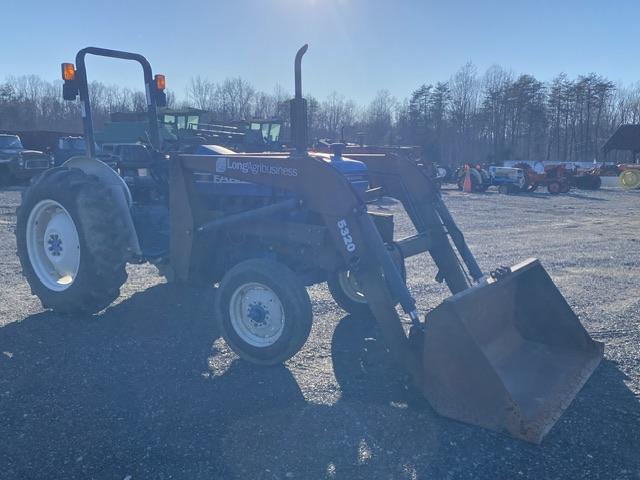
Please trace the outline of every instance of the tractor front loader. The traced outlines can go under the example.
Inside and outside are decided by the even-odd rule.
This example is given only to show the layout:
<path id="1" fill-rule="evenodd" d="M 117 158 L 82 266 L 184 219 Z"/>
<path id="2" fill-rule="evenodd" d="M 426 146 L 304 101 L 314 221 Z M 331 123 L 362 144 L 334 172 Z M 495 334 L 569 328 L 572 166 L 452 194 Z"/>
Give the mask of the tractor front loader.
<path id="1" fill-rule="evenodd" d="M 375 187 L 361 195 L 346 178 L 323 159 L 306 153 L 306 111 L 298 93 L 292 104 L 292 122 L 298 126 L 297 151 L 284 155 L 254 155 L 230 154 L 211 157 L 180 155 L 172 158 L 172 224 L 181 226 L 172 230 L 172 261 L 179 279 L 187 280 L 191 266 L 201 257 L 193 252 L 200 232 L 210 232 L 234 225 L 248 225 L 259 232 L 272 214 L 295 218 L 298 211 L 309 211 L 318 216 L 317 229 L 303 233 L 298 223 L 280 220 L 278 231 L 290 242 L 297 242 L 302 262 L 314 262 L 352 273 L 396 360 L 411 374 L 414 382 L 437 411 L 446 416 L 539 443 L 600 362 L 604 347 L 591 339 L 538 260 L 531 259 L 508 269 L 500 269 L 487 279 L 481 271 L 432 180 L 414 161 L 395 155 L 349 155 L 367 165 L 370 182 Z M 213 219 L 200 216 L 192 176 L 195 171 L 217 172 L 234 179 L 293 192 L 297 201 L 287 201 L 261 209 Z M 403 258 L 426 252 L 431 256 L 453 296 L 421 319 L 390 247 L 397 249 Z M 400 200 L 415 227 L 416 235 L 395 242 L 384 238 L 375 218 L 367 210 L 368 196 L 385 194 Z M 413 324 L 407 336 L 395 307 L 398 302 Z M 295 65 L 298 78 L 301 55 Z"/>
<path id="2" fill-rule="evenodd" d="M 170 229 L 167 254 L 148 256 L 136 212 L 148 207 L 149 196 L 137 197 L 135 191 L 122 194 L 123 185 L 97 167 L 73 160 L 49 177 L 43 177 L 28 190 L 18 224 L 18 247 L 25 274 L 44 304 L 60 310 L 100 310 L 109 296 L 92 301 L 94 293 L 82 282 L 91 278 L 83 269 L 96 260 L 96 251 L 111 255 L 120 262 L 148 260 L 162 265 L 176 281 L 218 283 L 215 318 L 227 343 L 242 357 L 257 364 L 274 364 L 286 360 L 302 348 L 311 328 L 312 314 L 306 286 L 327 280 L 338 303 L 353 313 L 373 315 L 397 363 L 439 414 L 539 443 L 596 368 L 603 354 L 603 345 L 592 340 L 537 259 L 508 268 L 500 268 L 487 277 L 481 271 L 432 180 L 417 163 L 391 154 L 342 157 L 338 145 L 332 155 L 307 152 L 306 101 L 302 98 L 301 63 L 306 46 L 295 55 L 296 97 L 290 102 L 294 151 L 271 153 L 238 153 L 219 148 L 216 155 L 157 155 L 152 177 L 161 183 L 166 177 L 168 192 L 148 213 L 166 208 Z M 420 314 L 403 277 L 405 258 L 428 252 L 438 268 L 437 279 L 446 282 L 453 295 L 425 316 Z M 101 233 L 77 207 L 78 199 L 45 185 L 50 177 L 70 185 L 93 202 L 99 193 L 119 216 L 108 217 L 113 239 L 98 235 L 100 250 L 85 244 L 86 233 Z M 369 213 L 366 204 L 382 195 L 400 200 L 415 228 L 414 236 L 394 240 L 392 216 Z M 398 303 L 412 324 L 407 332 L 396 308 Z M 80 250 L 76 264 L 65 257 L 68 248 Z M 89 50 L 93 53 L 129 58 L 122 52 Z M 93 197 L 84 191 L 83 177 L 93 188 Z M 87 102 L 85 86 L 80 88 L 80 100 Z M 62 258 L 63 270 L 56 270 L 57 256 Z M 117 249 L 123 244 L 129 246 L 118 258 Z M 146 83 L 153 85 L 151 74 L 145 70 Z M 117 289 L 122 277 L 107 284 Z M 203 186 L 203 173 L 214 180 Z M 48 276 L 42 265 L 57 272 Z M 99 270 L 101 282 L 109 271 Z M 129 201 L 114 202 L 118 194 Z M 368 188 L 361 188 L 366 173 Z M 86 80 L 85 71 L 76 77 Z"/>

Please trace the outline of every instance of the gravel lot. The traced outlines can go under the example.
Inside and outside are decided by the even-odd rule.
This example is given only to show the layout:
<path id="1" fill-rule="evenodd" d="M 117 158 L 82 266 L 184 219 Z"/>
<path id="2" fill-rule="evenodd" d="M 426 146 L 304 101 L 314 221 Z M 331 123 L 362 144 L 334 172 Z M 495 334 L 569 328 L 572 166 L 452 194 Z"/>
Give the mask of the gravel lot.
<path id="1" fill-rule="evenodd" d="M 484 270 L 534 256 L 539 257 L 594 339 L 606 342 L 605 361 L 539 447 L 436 416 L 425 401 L 404 390 L 400 373 L 388 367 L 380 342 L 362 320 L 344 315 L 322 285 L 311 288 L 315 317 L 314 329 L 304 349 L 282 368 L 256 368 L 238 360 L 217 336 L 210 312 L 214 293 L 183 289 L 161 283 L 152 266 L 130 266 L 130 278 L 117 302 L 100 315 L 70 318 L 44 311 L 21 276 L 14 240 L 15 212 L 21 193 L 0 190 L 0 479 L 152 479 L 406 478 L 410 479 L 499 478 L 640 478 L 640 191 L 603 190 L 552 197 L 545 193 L 526 196 L 471 195 L 446 190 L 447 201 Z M 423 312 L 437 305 L 448 293 L 432 280 L 436 272 L 424 255 L 408 262 L 409 285 Z M 407 219 L 397 218 L 397 231 L 408 233 Z M 387 212 L 398 208 L 389 203 Z"/>

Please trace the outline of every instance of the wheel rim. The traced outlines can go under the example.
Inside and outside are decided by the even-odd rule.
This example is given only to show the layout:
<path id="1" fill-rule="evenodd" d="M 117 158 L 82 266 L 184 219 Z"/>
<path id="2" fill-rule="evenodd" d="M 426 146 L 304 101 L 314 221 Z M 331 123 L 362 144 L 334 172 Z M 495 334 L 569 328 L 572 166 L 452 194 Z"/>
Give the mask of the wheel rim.
<path id="1" fill-rule="evenodd" d="M 80 244 L 78 232 L 72 217 L 64 207 L 56 201 L 48 199 L 40 202 L 33 208 L 28 217 L 26 229 L 26 240 L 28 257 L 35 274 L 46 288 L 55 291 L 63 291 L 69 288 L 76 279 L 80 264 Z"/>
<path id="2" fill-rule="evenodd" d="M 621 173 L 619 179 L 620 182 L 623 187 L 633 189 L 640 187 L 640 174 L 632 170 L 626 170 Z"/>
<path id="3" fill-rule="evenodd" d="M 283 305 L 277 294 L 267 286 L 254 282 L 245 284 L 236 289 L 231 297 L 229 309 L 231 325 L 241 340 L 255 347 L 268 347 L 276 343 L 283 333 L 285 324 L 285 315 Z"/>
<path id="4" fill-rule="evenodd" d="M 342 290 L 347 296 L 347 297 L 355 302 L 365 304 L 367 303 L 366 298 L 362 292 L 355 276 L 352 272 L 348 271 L 343 272 L 339 272 L 338 277 L 338 281 Z"/>

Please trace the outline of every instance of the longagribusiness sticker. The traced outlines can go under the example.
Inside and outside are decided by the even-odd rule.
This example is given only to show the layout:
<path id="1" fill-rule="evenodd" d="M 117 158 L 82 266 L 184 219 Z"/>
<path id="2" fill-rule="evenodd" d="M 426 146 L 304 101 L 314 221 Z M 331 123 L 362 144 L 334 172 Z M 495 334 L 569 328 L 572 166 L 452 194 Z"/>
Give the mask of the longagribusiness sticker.
<path id="1" fill-rule="evenodd" d="M 251 174 L 256 175 L 260 174 L 295 177 L 298 176 L 298 169 L 291 167 L 285 167 L 262 162 L 258 162 L 237 160 L 225 157 L 221 157 L 216 160 L 216 173 L 222 174 L 230 170 L 238 171 L 245 174 Z"/>

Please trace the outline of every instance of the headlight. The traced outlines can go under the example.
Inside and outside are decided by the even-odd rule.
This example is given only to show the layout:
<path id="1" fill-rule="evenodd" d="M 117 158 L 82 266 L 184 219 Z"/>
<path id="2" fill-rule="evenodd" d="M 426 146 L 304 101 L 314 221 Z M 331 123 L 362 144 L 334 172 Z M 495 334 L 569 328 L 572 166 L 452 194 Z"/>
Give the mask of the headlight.
<path id="1" fill-rule="evenodd" d="M 24 165 L 24 160 L 21 153 L 19 153 L 18 156 L 18 162 L 17 162 L 19 167 L 23 167 Z"/>
<path id="2" fill-rule="evenodd" d="M 56 165 L 55 164 L 55 159 L 53 155 L 50 155 L 49 158 L 49 164 L 52 166 Z"/>

